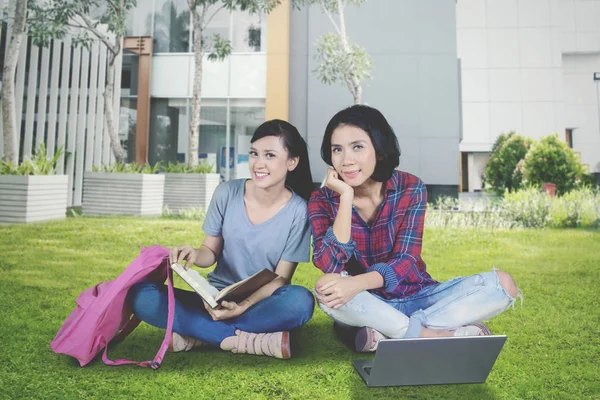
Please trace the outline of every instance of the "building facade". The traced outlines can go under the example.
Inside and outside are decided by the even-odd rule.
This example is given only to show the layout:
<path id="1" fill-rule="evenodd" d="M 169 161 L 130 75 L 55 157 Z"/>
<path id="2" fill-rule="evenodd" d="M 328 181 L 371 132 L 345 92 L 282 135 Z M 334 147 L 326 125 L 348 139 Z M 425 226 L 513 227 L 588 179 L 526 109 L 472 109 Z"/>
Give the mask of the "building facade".
<path id="1" fill-rule="evenodd" d="M 460 145 L 462 173 L 461 188 L 466 191 L 482 190 L 482 176 L 493 144 L 499 133 L 512 131 L 536 139 L 556 132 L 580 155 L 582 163 L 593 173 L 600 173 L 600 139 L 598 81 L 594 81 L 594 72 L 600 72 L 600 1 L 592 0 L 457 0 L 457 21 L 458 53 L 461 63 L 463 133 Z"/>
<path id="2" fill-rule="evenodd" d="M 352 95 L 342 86 L 328 86 L 321 83 L 312 72 L 316 68 L 314 43 L 323 33 L 334 30 L 317 6 L 294 11 L 286 1 L 268 16 L 219 11 L 208 25 L 206 36 L 217 33 L 233 42 L 232 55 L 222 62 L 204 61 L 200 139 L 200 153 L 216 155 L 216 163 L 224 178 L 244 176 L 245 171 L 238 165 L 244 161 L 249 137 L 257 126 L 266 119 L 283 118 L 297 126 L 308 142 L 314 180 L 320 182 L 327 168 L 320 158 L 320 142 L 327 122 L 336 112 L 352 103 Z M 456 194 L 459 174 L 457 158 L 460 132 L 459 69 L 456 52 L 455 0 L 379 0 L 365 3 L 359 7 L 347 6 L 346 13 L 347 34 L 373 57 L 373 79 L 363 83 L 363 102 L 380 109 L 395 129 L 402 151 L 400 168 L 420 176 L 431 189 Z M 152 63 L 150 129 L 148 162 L 186 160 L 193 65 L 189 12 L 186 0 L 155 0 L 139 3 L 128 24 L 130 36 L 152 36 L 154 51 Z M 120 129 L 122 138 L 133 137 L 136 108 L 136 56 L 124 54 Z M 225 168 L 226 147 L 233 147 L 229 175 Z M 383 27 L 373 31 L 372 26 Z"/>
<path id="3" fill-rule="evenodd" d="M 363 102 L 381 110 L 395 129 L 402 151 L 400 168 L 421 177 L 433 195 L 482 190 L 482 172 L 497 135 L 511 130 L 536 139 L 557 131 L 572 146 L 592 172 L 600 172 L 600 142 L 599 81 L 594 81 L 594 73 L 600 72 L 600 0 L 372 0 L 346 9 L 347 35 L 365 49 L 373 60 L 373 78 L 363 82 Z M 247 162 L 250 137 L 258 125 L 271 118 L 285 119 L 296 125 L 307 140 L 315 183 L 322 181 L 327 167 L 320 158 L 321 139 L 327 122 L 337 111 L 352 104 L 352 97 L 343 85 L 326 86 L 315 77 L 315 42 L 323 34 L 334 30 L 328 19 L 316 6 L 295 11 L 286 0 L 268 16 L 218 10 L 218 5 L 207 10 L 206 41 L 215 33 L 232 42 L 232 54 L 223 61 L 204 60 L 199 153 L 226 179 L 248 176 Z M 144 144 L 143 162 L 186 162 L 194 63 L 191 17 L 186 0 L 141 0 L 128 17 L 128 44 L 133 37 L 151 41 L 149 84 L 140 89 L 140 52 L 124 50 L 115 81 L 119 95 L 119 134 L 131 162 L 139 159 L 136 142 Z M 70 204 L 80 204 L 82 171 L 111 161 L 101 103 L 107 51 L 98 43 L 89 51 L 58 41 L 47 49 L 38 49 L 29 42 L 22 51 L 17 74 L 16 93 L 20 127 L 21 159 L 43 140 L 54 149 L 64 144 L 68 153 L 62 166 L 71 176 L 75 191 Z M 143 99 L 149 101 L 143 139 L 138 137 L 138 110 Z M 4 23 L 0 38 L 0 53 L 4 53 L 9 28 L 8 3 L 4 2 Z M 55 64 L 71 74 L 56 74 Z M 85 157 L 75 159 L 74 153 L 85 153 Z"/>
<path id="4" fill-rule="evenodd" d="M 418 175 L 427 185 L 431 197 L 440 194 L 456 195 L 459 181 L 458 154 L 460 131 L 460 99 L 459 68 L 456 51 L 455 0 L 378 0 L 365 2 L 359 7 L 348 6 L 345 13 L 348 36 L 366 50 L 373 60 L 372 79 L 364 82 L 362 102 L 381 110 L 395 130 L 402 152 L 399 169 Z M 327 17 L 316 6 L 292 12 L 290 36 L 290 122 L 307 134 L 313 172 L 318 179 L 324 176 L 327 167 L 320 159 L 321 140 L 327 123 L 336 112 L 352 104 L 352 96 L 344 85 L 328 86 L 320 82 L 312 72 L 317 68 L 315 43 L 322 34 L 335 31 Z"/>

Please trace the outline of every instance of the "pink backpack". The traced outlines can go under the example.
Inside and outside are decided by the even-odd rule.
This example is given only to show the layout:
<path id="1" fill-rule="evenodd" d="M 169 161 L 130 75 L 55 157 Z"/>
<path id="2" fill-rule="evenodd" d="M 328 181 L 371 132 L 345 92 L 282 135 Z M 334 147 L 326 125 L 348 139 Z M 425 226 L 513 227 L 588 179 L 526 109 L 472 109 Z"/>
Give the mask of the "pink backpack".
<path id="1" fill-rule="evenodd" d="M 139 256 L 114 280 L 101 283 L 82 292 L 76 300 L 77 305 L 64 322 L 51 344 L 52 350 L 58 354 L 66 354 L 76 358 L 82 367 L 87 364 L 104 348 L 102 359 L 106 365 L 115 365 L 134 364 L 144 367 L 158 368 L 163 360 L 171 336 L 174 316 L 174 294 L 172 280 L 172 273 L 169 267 L 169 249 L 155 245 L 148 248 L 143 247 Z M 109 360 L 107 354 L 107 345 L 112 340 L 118 341 L 123 339 L 136 328 L 141 321 L 132 315 L 132 311 L 126 303 L 126 296 L 131 286 L 142 281 L 163 282 L 168 279 L 168 314 L 166 334 L 160 349 L 152 361 L 137 362 L 121 359 L 113 361 Z"/>

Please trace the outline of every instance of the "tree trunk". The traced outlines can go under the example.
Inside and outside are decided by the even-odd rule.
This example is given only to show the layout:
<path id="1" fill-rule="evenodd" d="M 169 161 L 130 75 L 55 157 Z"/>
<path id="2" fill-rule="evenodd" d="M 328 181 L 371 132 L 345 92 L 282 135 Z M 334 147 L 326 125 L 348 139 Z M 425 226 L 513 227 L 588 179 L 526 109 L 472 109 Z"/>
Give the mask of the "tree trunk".
<path id="1" fill-rule="evenodd" d="M 189 0 L 190 4 L 190 8 L 193 16 L 193 32 L 194 38 L 193 42 L 195 62 L 193 84 L 193 90 L 189 131 L 188 164 L 191 167 L 198 166 L 199 129 L 200 125 L 202 79 L 203 69 L 202 36 L 202 21 L 200 16 L 197 11 L 195 5 L 192 9 L 193 0 Z"/>
<path id="2" fill-rule="evenodd" d="M 344 12 L 345 4 L 342 0 L 338 0 L 338 11 L 340 31 L 340 36 L 343 46 L 344 50 L 346 54 L 350 54 L 351 50 L 347 38 L 345 22 L 345 16 Z M 348 82 L 346 82 L 349 89 L 353 97 L 354 104 L 360 104 L 362 95 L 362 88 L 359 80 L 353 75 L 352 75 Z"/>
<path id="3" fill-rule="evenodd" d="M 25 35 L 25 28 L 27 8 L 27 0 L 18 0 L 16 3 L 13 27 L 8 47 L 3 71 L 2 86 L 2 109 L 3 115 L 2 119 L 4 142 L 4 161 L 11 164 L 16 167 L 18 165 L 19 153 L 17 144 L 15 94 L 15 87 L 14 83 L 15 79 L 16 69 L 22 42 Z M 25 68 L 24 64 L 21 68 Z"/>
<path id="4" fill-rule="evenodd" d="M 114 75 L 115 65 L 114 65 L 116 57 L 121 50 L 121 37 L 117 36 L 115 39 L 115 46 L 116 52 L 113 52 L 113 49 L 109 49 L 109 61 L 106 76 L 106 82 L 104 96 L 104 102 L 105 116 L 108 129 L 108 133 L 110 140 L 110 146 L 116 161 L 122 163 L 126 162 L 126 155 L 120 143 L 114 120 Z"/>

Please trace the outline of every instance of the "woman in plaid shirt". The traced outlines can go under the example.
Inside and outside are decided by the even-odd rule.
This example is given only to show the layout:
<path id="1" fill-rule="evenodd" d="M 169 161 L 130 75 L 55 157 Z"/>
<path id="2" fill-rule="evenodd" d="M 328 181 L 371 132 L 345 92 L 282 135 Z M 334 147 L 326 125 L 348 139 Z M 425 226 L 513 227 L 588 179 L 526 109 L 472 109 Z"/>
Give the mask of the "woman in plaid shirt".
<path id="1" fill-rule="evenodd" d="M 402 338 L 489 335 L 491 331 L 481 322 L 503 312 L 513 305 L 520 292 L 511 276 L 505 272 L 496 270 L 439 283 L 428 274 L 421 253 L 423 230 L 427 196 L 425 185 L 415 176 L 395 169 L 399 164 L 400 151 L 395 134 L 385 118 L 378 110 L 364 105 L 355 105 L 337 113 L 327 125 L 321 149 L 322 158 L 330 166 L 324 187 L 312 194 L 308 208 L 313 237 L 313 263 L 325 273 L 316 283 L 315 289 L 320 307 L 336 322 L 335 327 L 353 336 L 355 349 L 362 352 L 375 351 L 379 340 L 385 338 Z"/>

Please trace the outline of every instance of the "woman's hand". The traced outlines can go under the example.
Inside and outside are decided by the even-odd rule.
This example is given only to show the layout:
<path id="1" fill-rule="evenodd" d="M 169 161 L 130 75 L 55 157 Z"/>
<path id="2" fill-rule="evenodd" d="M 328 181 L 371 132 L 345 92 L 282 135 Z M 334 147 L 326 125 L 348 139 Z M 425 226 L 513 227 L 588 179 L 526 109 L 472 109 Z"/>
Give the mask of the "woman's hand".
<path id="1" fill-rule="evenodd" d="M 337 172 L 333 167 L 328 168 L 325 184 L 326 187 L 340 194 L 340 195 L 349 194 L 347 195 L 353 194 L 353 188 L 342 180 Z"/>
<path id="2" fill-rule="evenodd" d="M 229 302 L 225 301 L 221 302 L 217 308 L 213 309 L 203 300 L 205 308 L 211 316 L 214 321 L 218 321 L 223 320 L 234 318 L 242 314 L 246 311 L 246 308 L 234 302 Z"/>
<path id="3" fill-rule="evenodd" d="M 360 280 L 355 277 L 347 276 L 349 277 L 342 277 L 334 279 L 316 288 L 317 294 L 317 300 L 322 304 L 333 309 L 338 309 L 341 307 L 357 295 L 361 291 L 365 290 Z"/>
<path id="4" fill-rule="evenodd" d="M 188 261 L 184 267 L 187 271 L 191 265 L 196 263 L 200 251 L 190 246 L 184 245 L 186 246 L 180 246 L 170 249 L 170 264 L 180 263 L 184 260 Z"/>

